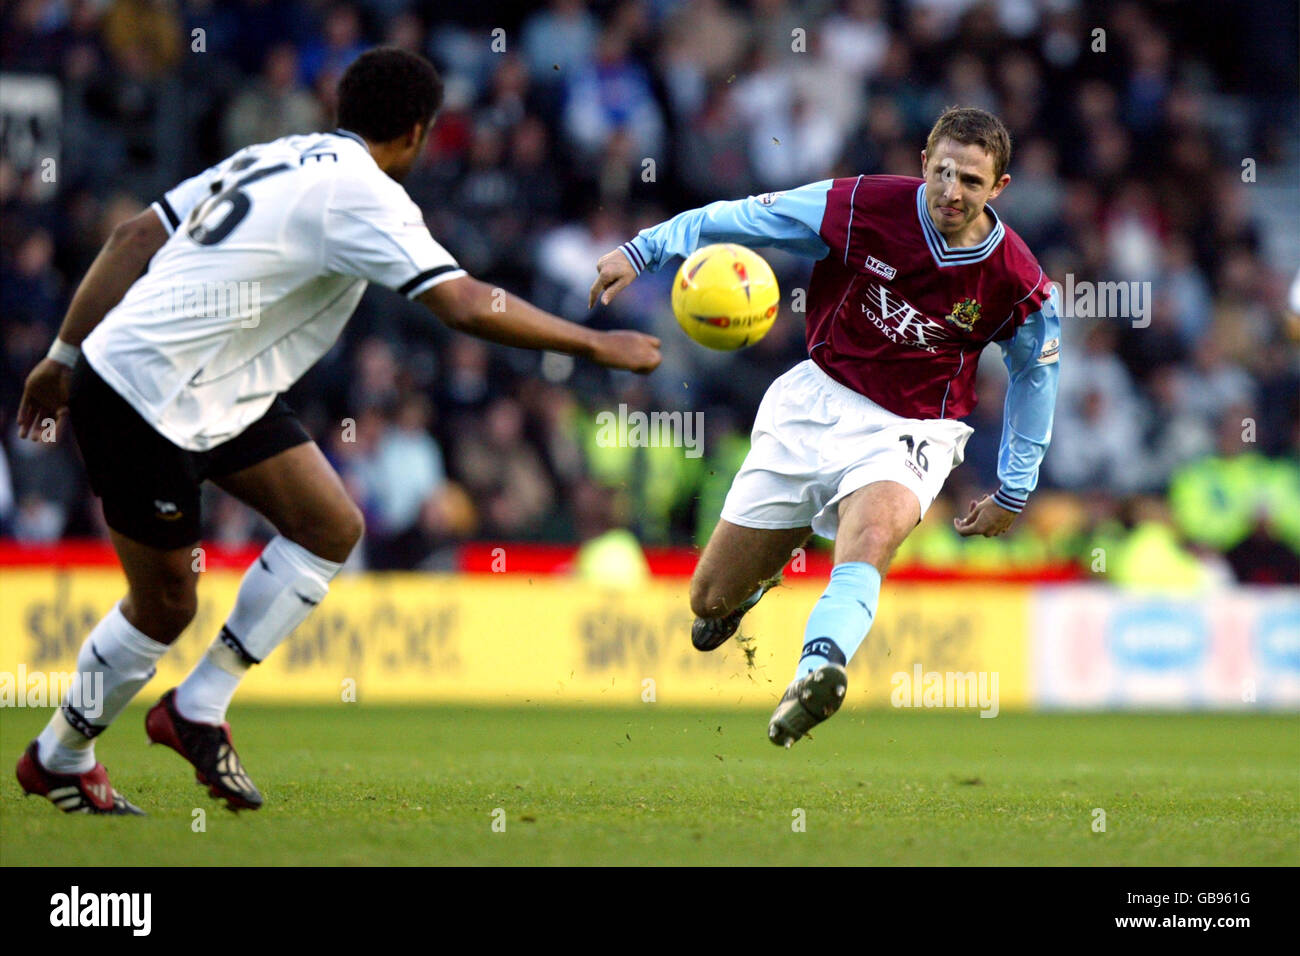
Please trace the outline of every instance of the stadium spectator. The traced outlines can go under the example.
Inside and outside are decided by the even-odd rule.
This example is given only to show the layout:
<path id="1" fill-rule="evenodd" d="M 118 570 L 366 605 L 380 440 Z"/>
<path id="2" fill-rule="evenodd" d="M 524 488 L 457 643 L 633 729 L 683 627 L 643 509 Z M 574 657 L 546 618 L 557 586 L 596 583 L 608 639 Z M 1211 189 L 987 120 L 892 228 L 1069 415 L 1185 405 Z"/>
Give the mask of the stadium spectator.
<path id="1" fill-rule="evenodd" d="M 1109 319 L 1093 322 L 1081 342 L 1074 343 L 1070 362 L 1063 362 L 1051 454 L 1044 462 L 1045 471 L 1055 485 L 1074 490 L 1099 485 L 1125 493 L 1133 488 L 1136 478 L 1134 466 L 1143 448 L 1138 440 L 1139 404 L 1129 372 L 1113 351 L 1117 334 Z"/>
<path id="2" fill-rule="evenodd" d="M 35 229 L 22 239 L 13 258 L 13 268 L 5 270 L 0 288 L 0 309 L 17 324 L 39 326 L 44 334 L 57 327 L 62 318 L 62 306 L 64 295 L 62 278 L 53 267 L 54 243 L 49 233 L 43 229 Z"/>
<path id="3" fill-rule="evenodd" d="M 1176 523 L 1188 540 L 1223 553 L 1229 552 L 1250 537 L 1262 523 L 1268 527 L 1268 533 L 1300 553 L 1300 467 L 1294 460 L 1270 459 L 1251 449 L 1252 428 L 1242 408 L 1226 410 L 1218 424 L 1216 455 L 1196 460 L 1177 470 L 1170 479 L 1170 502 Z"/>
<path id="4" fill-rule="evenodd" d="M 612 28 L 604 31 L 599 38 L 593 61 L 577 69 L 567 82 L 564 126 L 576 149 L 588 158 L 601 152 L 613 135 L 620 131 L 628 133 L 633 151 L 639 156 L 653 156 L 661 154 L 664 132 L 664 123 L 661 110 L 652 92 L 648 75 L 644 67 L 629 55 L 627 36 Z"/>
<path id="5" fill-rule="evenodd" d="M 522 45 L 530 71 L 534 77 L 544 78 L 554 71 L 564 77 L 591 62 L 599 29 L 597 21 L 586 9 L 582 0 L 551 0 L 547 10 L 535 13 L 523 24 Z"/>
<path id="6" fill-rule="evenodd" d="M 312 39 L 304 45 L 300 59 L 300 73 L 303 83 L 310 87 L 336 86 L 338 79 L 346 69 L 368 46 L 361 34 L 359 13 L 352 4 L 342 3 L 331 8 L 325 15 L 322 35 Z"/>
<path id="7" fill-rule="evenodd" d="M 325 120 L 320 103 L 298 83 L 298 57 L 292 45 L 280 45 L 268 52 L 262 75 L 256 83 L 236 96 L 226 112 L 224 127 L 225 148 L 230 154 L 251 143 L 266 142 L 289 134 L 311 132 L 320 129 Z"/>
<path id="8" fill-rule="evenodd" d="M 524 436 L 525 415 L 521 404 L 513 397 L 501 397 L 492 402 L 483 413 L 477 427 L 457 437 L 452 450 L 453 470 L 473 499 L 480 502 L 483 529 L 487 536 L 505 540 L 538 537 L 555 504 L 555 490 L 538 451 Z"/>
<path id="9" fill-rule="evenodd" d="M 367 527 L 366 558 L 368 567 L 380 570 L 416 566 L 434 549 L 435 542 L 430 532 L 438 529 L 439 504 L 449 489 L 441 449 L 430 433 L 433 407 L 425 395 L 410 393 L 401 399 L 391 419 L 385 418 L 382 432 L 368 455 L 356 463 L 354 472 L 367 490 L 375 519 Z"/>

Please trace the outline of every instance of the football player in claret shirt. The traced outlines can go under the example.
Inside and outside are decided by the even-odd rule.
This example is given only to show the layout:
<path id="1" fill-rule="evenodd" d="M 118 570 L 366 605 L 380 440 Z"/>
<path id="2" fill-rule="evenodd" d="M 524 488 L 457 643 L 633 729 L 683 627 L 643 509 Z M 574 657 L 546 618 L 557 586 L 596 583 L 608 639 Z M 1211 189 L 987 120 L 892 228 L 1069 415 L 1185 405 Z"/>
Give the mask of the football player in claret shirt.
<path id="1" fill-rule="evenodd" d="M 659 365 L 658 339 L 631 331 L 596 332 L 547 313 L 470 277 L 430 234 L 422 213 L 401 185 L 423 148 L 443 94 L 433 65 L 399 48 L 377 48 L 358 57 L 340 80 L 336 131 L 292 136 L 247 148 L 179 185 L 115 231 L 77 290 L 49 356 L 32 371 L 19 408 L 20 435 L 38 438 L 39 423 L 67 412 L 128 582 L 128 594 L 86 637 L 67 699 L 20 759 L 16 774 L 24 790 L 47 797 L 63 811 L 118 814 L 141 812 L 110 785 L 94 743 L 154 674 L 154 666 L 195 615 L 201 483 L 211 480 L 264 515 L 279 532 L 245 574 L 226 625 L 188 677 L 149 710 L 145 728 L 151 740 L 173 748 L 194 766 L 199 781 L 232 809 L 255 809 L 264 802 L 234 750 L 225 712 L 243 677 L 289 636 L 319 605 L 362 533 L 363 518 L 329 463 L 280 396 L 332 346 L 371 281 L 421 303 L 452 328 L 498 343 L 582 355 L 602 365 L 645 373 Z"/>
<path id="2" fill-rule="evenodd" d="M 1022 240 L 988 205 L 1009 184 L 1010 136 L 1001 121 L 984 110 L 948 109 L 936 122 L 921 153 L 921 178 L 880 175 L 838 179 L 691 210 L 646 230 L 599 260 L 590 300 L 607 303 L 641 272 L 719 241 L 776 247 L 816 259 L 807 296 L 806 339 L 808 358 L 771 384 L 756 414 L 750 452 L 736 477 L 692 579 L 693 645 L 706 652 L 726 642 L 812 532 L 834 540 L 834 565 L 828 586 L 809 616 L 797 671 L 769 723 L 769 739 L 787 747 L 839 709 L 847 688 L 846 665 L 866 637 L 876 610 L 882 578 L 899 545 L 923 517 L 952 469 L 961 463 L 971 428 L 961 421 L 975 406 L 976 365 L 984 347 L 996 341 L 1010 374 L 998 465 L 999 486 L 954 521 L 961 535 L 999 536 L 1009 530 L 1034 488 L 1051 432 L 1059 366 L 1059 319 L 1050 281 Z"/>

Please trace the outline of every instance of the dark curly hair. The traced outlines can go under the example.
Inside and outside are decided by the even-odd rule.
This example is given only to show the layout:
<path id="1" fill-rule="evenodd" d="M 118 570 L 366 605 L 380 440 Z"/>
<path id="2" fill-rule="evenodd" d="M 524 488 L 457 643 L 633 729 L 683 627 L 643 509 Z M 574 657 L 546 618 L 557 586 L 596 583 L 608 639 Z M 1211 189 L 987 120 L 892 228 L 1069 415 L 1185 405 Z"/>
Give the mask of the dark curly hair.
<path id="1" fill-rule="evenodd" d="M 401 136 L 417 123 L 430 123 L 443 101 L 443 84 L 434 66 L 424 58 L 395 47 L 377 47 L 365 52 L 347 69 L 339 83 L 337 117 L 339 127 L 356 133 L 371 142 L 387 142 Z"/>

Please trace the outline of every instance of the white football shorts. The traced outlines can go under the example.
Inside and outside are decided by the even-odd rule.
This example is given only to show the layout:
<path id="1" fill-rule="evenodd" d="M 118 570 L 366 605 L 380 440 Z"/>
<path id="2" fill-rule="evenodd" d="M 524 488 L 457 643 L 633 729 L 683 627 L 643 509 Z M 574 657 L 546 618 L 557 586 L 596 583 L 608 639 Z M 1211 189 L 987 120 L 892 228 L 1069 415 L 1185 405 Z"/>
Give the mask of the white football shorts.
<path id="1" fill-rule="evenodd" d="M 784 529 L 811 526 L 815 534 L 834 540 L 839 521 L 838 502 L 856 490 L 877 481 L 894 481 L 914 491 L 923 517 L 953 469 L 963 461 L 965 444 L 974 430 L 961 421 L 946 419 L 911 419 L 900 417 L 829 377 L 811 360 L 806 360 L 772 382 L 759 407 L 751 435 L 751 448 L 727 495 L 720 517 L 734 524 L 757 529 Z"/>

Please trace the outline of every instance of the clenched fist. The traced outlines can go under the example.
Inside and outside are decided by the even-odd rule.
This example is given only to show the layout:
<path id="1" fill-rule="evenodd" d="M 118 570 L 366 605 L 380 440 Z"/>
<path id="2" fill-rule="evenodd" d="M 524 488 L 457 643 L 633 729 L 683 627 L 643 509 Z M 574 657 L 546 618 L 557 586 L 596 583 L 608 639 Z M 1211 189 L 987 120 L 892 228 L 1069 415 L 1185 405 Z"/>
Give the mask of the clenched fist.
<path id="1" fill-rule="evenodd" d="M 591 354 L 592 360 L 607 367 L 624 369 L 643 374 L 653 371 L 661 363 L 660 342 L 658 338 L 638 332 L 620 330 L 601 333 Z"/>

